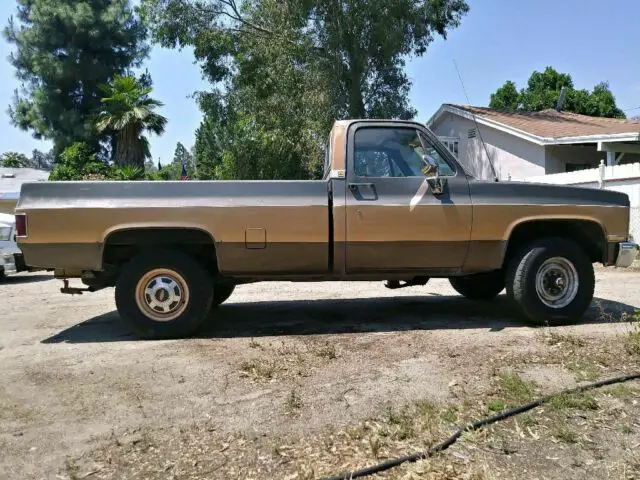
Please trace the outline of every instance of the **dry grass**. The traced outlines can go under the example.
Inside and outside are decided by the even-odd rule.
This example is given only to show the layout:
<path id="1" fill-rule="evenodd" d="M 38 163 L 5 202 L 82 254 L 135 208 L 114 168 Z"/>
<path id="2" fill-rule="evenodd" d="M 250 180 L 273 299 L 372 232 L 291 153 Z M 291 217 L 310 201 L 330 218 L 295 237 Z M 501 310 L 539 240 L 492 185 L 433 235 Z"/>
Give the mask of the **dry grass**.
<path id="1" fill-rule="evenodd" d="M 240 369 L 243 374 L 250 377 L 255 380 L 269 380 L 274 378 L 282 368 L 277 362 L 263 359 L 253 359 L 244 361 L 240 364 Z"/>

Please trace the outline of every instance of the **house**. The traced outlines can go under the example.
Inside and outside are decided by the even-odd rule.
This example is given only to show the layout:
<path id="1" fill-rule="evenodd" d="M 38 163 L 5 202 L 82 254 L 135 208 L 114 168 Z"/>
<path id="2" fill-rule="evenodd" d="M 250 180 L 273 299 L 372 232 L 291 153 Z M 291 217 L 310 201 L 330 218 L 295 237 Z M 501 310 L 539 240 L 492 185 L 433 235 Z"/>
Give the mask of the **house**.
<path id="1" fill-rule="evenodd" d="M 470 173 L 478 178 L 493 178 L 489 157 L 494 164 L 498 178 L 518 180 L 541 175 L 567 172 L 597 167 L 602 159 L 607 165 L 640 162 L 640 121 L 594 117 L 553 110 L 546 110 L 539 112 L 506 112 L 483 107 L 443 104 L 427 123 L 429 127 L 457 157 Z"/>
<path id="2" fill-rule="evenodd" d="M 28 182 L 47 181 L 50 171 L 28 168 L 4 168 L 0 167 L 0 213 L 4 213 L 13 214 L 17 202 L 19 197 L 22 184 Z"/>

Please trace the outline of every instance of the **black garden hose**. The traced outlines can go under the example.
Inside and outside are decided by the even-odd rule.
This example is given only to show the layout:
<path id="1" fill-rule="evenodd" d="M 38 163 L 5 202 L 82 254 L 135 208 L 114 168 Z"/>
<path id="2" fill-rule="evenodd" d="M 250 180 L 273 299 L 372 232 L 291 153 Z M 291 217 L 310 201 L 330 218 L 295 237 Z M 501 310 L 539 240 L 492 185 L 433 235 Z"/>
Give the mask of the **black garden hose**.
<path id="1" fill-rule="evenodd" d="M 505 410 L 498 414 L 468 424 L 458 429 L 447 439 L 435 446 L 425 451 L 392 459 L 376 465 L 330 477 L 326 477 L 320 480 L 347 480 L 359 478 L 382 472 L 406 463 L 413 463 L 430 457 L 436 453 L 444 451 L 452 445 L 466 432 L 478 430 L 492 424 L 532 409 L 548 402 L 558 396 L 578 393 L 609 385 L 627 382 L 633 380 L 640 379 L 640 372 L 628 375 L 612 378 L 561 391 L 551 395 L 541 397 L 529 403 L 520 406 Z"/>

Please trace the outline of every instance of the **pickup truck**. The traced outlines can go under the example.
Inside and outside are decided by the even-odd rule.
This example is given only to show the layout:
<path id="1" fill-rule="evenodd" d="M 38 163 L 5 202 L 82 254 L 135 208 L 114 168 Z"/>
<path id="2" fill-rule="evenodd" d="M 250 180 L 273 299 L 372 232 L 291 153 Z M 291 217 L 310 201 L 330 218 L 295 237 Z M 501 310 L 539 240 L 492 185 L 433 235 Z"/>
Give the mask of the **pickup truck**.
<path id="1" fill-rule="evenodd" d="M 115 286 L 115 300 L 120 317 L 142 338 L 172 338 L 190 335 L 232 294 L 236 285 L 260 281 L 386 281 L 389 288 L 425 285 L 430 277 L 447 277 L 457 292 L 472 300 L 489 301 L 505 290 L 525 317 L 534 322 L 578 321 L 592 301 L 594 290 L 594 263 L 627 268 L 637 256 L 639 246 L 629 241 L 629 197 L 613 191 L 526 183 L 483 181 L 472 178 L 442 143 L 422 124 L 407 121 L 351 120 L 335 122 L 329 137 L 323 180 L 299 181 L 66 182 L 24 183 L 16 211 L 19 245 L 29 266 L 51 269 L 64 283 L 63 293 L 81 293 Z M 68 279 L 81 278 L 84 288 L 70 288 Z"/>

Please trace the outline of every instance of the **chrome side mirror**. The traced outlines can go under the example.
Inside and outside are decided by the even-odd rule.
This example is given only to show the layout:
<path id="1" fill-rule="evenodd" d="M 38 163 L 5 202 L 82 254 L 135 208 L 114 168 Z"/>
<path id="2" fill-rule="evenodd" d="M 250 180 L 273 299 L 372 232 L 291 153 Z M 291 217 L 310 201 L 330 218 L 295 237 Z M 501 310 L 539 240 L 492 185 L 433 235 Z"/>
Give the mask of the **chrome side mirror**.
<path id="1" fill-rule="evenodd" d="M 423 166 L 421 170 L 423 174 L 426 178 L 438 178 L 439 174 L 439 167 L 433 158 L 427 155 L 423 155 L 422 158 Z"/>

